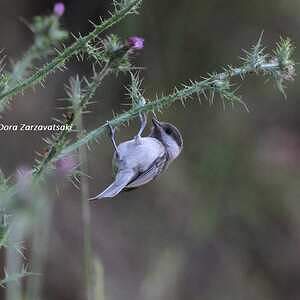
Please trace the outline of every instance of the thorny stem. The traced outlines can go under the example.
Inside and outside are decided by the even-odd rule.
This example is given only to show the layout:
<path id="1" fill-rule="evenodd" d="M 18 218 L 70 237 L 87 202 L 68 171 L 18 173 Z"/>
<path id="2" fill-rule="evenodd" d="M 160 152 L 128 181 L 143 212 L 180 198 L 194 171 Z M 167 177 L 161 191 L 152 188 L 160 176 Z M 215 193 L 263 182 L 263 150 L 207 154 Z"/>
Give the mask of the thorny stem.
<path id="1" fill-rule="evenodd" d="M 47 171 L 47 167 L 55 160 L 58 159 L 59 155 L 63 149 L 59 149 L 62 144 L 63 146 L 70 133 L 70 132 L 66 130 L 62 131 L 56 136 L 54 141 L 50 148 L 45 155 L 42 160 L 33 170 L 33 175 L 32 184 L 38 184 L 42 178 L 42 175 Z M 87 92 L 81 100 L 80 104 L 80 109 L 75 110 L 71 118 L 66 120 L 65 125 L 73 126 L 78 120 L 81 116 L 82 110 L 94 95 L 97 89 L 100 85 L 105 76 L 111 72 L 111 64 L 113 64 L 113 61 L 108 61 L 100 72 L 97 74 Z M 9 199 L 14 196 L 17 192 L 16 185 L 12 185 L 8 190 L 6 194 L 6 199 Z"/>
<path id="2" fill-rule="evenodd" d="M 99 25 L 95 25 L 95 29 L 91 32 L 85 36 L 78 38 L 72 45 L 68 47 L 60 53 L 50 62 L 46 64 L 33 74 L 33 75 L 14 86 L 8 90 L 0 94 L 0 112 L 4 110 L 8 100 L 12 97 L 30 87 L 32 87 L 38 83 L 42 82 L 50 73 L 54 72 L 57 68 L 62 68 L 69 59 L 75 55 L 77 55 L 81 50 L 85 48 L 88 42 L 95 40 L 97 36 L 115 24 L 121 21 L 125 16 L 134 11 L 136 7 L 140 4 L 142 0 L 133 0 L 125 7 L 116 12 L 116 13 Z"/>
<path id="3" fill-rule="evenodd" d="M 255 67 L 248 66 L 238 67 L 233 69 L 226 72 L 221 73 L 218 75 L 220 79 L 225 79 L 230 78 L 235 76 L 239 76 L 242 77 L 248 74 L 249 73 L 260 71 L 265 72 L 270 72 L 270 71 L 278 69 L 280 66 L 278 62 L 276 63 L 265 63 L 260 65 L 259 68 Z"/>
<path id="4" fill-rule="evenodd" d="M 79 118 L 81 118 L 82 109 L 94 95 L 97 89 L 101 83 L 103 79 L 110 71 L 110 62 L 108 62 L 94 80 L 92 85 L 88 91 L 85 95 L 81 100 L 80 105 L 80 109 L 75 110 L 72 118 L 66 121 L 66 124 L 72 126 L 78 122 Z M 39 177 L 46 168 L 53 160 L 58 155 L 56 146 L 65 141 L 70 132 L 66 130 L 61 132 L 56 138 L 54 144 L 53 144 L 41 163 L 37 167 L 34 171 L 33 176 L 34 174 L 34 179 L 38 179 Z"/>
<path id="5" fill-rule="evenodd" d="M 14 66 L 12 73 L 11 78 L 15 84 L 13 85 L 15 85 L 22 80 L 27 70 L 34 60 L 40 56 L 38 54 L 35 50 L 34 52 L 35 46 L 32 46 L 25 54 L 23 58 Z"/>
<path id="6" fill-rule="evenodd" d="M 207 79 L 197 82 L 191 83 L 190 85 L 186 85 L 181 89 L 175 89 L 174 92 L 166 96 L 164 96 L 153 101 L 148 101 L 145 105 L 136 106 L 110 120 L 109 122 L 113 127 L 119 126 L 135 118 L 141 113 L 145 113 L 159 110 L 172 104 L 176 101 L 189 99 L 192 95 L 197 95 L 199 96 L 209 90 L 220 80 L 228 79 L 234 77 L 240 76 L 241 78 L 251 73 L 266 73 L 272 71 L 277 70 L 281 67 L 278 62 L 262 64 L 257 67 L 245 66 L 233 68 L 228 71 L 217 74 Z M 108 127 L 106 123 L 87 134 L 77 141 L 63 149 L 62 155 L 65 155 L 74 151 L 83 145 L 88 144 L 93 141 L 95 141 L 105 133 Z"/>

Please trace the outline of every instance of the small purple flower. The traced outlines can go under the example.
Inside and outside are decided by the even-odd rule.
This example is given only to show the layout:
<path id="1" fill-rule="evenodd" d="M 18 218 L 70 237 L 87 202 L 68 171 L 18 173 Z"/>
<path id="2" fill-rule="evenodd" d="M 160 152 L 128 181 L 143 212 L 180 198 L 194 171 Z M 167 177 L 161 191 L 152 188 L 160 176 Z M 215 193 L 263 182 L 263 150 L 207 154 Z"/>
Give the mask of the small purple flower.
<path id="1" fill-rule="evenodd" d="M 69 175 L 77 168 L 78 164 L 74 156 L 68 155 L 66 155 L 55 162 L 55 165 L 57 173 L 62 176 L 66 176 Z"/>
<path id="2" fill-rule="evenodd" d="M 56 3 L 54 6 L 54 10 L 53 8 L 54 14 L 59 17 L 60 17 L 64 14 L 65 10 L 65 5 L 61 2 Z"/>
<path id="3" fill-rule="evenodd" d="M 131 48 L 132 49 L 136 50 L 140 50 L 144 48 L 144 39 L 140 37 L 136 36 L 131 36 L 133 37 L 129 37 L 127 40 L 128 43 Z"/>

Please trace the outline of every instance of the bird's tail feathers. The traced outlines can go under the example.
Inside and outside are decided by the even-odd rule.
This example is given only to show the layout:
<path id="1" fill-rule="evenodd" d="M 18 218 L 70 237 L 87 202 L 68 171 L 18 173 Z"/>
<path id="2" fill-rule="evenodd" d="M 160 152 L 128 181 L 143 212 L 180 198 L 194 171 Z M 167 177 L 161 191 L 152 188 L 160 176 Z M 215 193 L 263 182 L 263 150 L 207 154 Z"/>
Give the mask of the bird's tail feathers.
<path id="1" fill-rule="evenodd" d="M 114 197 L 120 193 L 125 187 L 133 178 L 135 174 L 133 170 L 122 170 L 120 171 L 119 171 L 114 182 L 103 191 L 99 194 L 94 197 L 93 197 L 88 200 L 95 200 L 105 198 L 110 198 Z"/>

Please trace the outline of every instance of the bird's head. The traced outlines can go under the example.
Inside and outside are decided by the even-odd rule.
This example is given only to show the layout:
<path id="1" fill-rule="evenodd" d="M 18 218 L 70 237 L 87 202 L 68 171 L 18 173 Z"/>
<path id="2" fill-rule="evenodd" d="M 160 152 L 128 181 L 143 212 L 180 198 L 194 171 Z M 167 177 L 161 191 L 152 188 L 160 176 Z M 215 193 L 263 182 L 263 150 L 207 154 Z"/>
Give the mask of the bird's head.
<path id="1" fill-rule="evenodd" d="M 183 140 L 181 135 L 178 129 L 173 125 L 169 123 L 163 122 L 158 121 L 155 117 L 152 120 L 154 126 L 152 127 L 151 131 L 150 136 L 155 138 L 159 140 L 165 147 L 167 152 L 168 152 L 169 158 L 170 160 L 174 160 L 180 153 L 182 151 L 183 145 Z"/>

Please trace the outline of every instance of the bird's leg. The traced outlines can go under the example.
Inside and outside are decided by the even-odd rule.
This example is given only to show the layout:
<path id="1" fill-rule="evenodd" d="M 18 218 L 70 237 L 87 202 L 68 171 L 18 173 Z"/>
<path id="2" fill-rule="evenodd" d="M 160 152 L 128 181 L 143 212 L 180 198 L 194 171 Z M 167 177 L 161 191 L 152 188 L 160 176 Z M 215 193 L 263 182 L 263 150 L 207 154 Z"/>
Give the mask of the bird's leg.
<path id="1" fill-rule="evenodd" d="M 138 135 L 140 138 L 142 134 L 146 127 L 147 123 L 147 117 L 146 113 L 140 113 L 139 116 L 141 124 L 141 127 L 138 133 Z"/>
<path id="2" fill-rule="evenodd" d="M 115 137 L 115 128 L 112 127 L 109 121 L 107 121 L 107 125 L 109 128 L 109 135 L 111 139 L 113 146 L 117 155 L 118 155 L 117 144 L 116 146 Z"/>
<path id="3" fill-rule="evenodd" d="M 147 117 L 146 113 L 139 113 L 140 123 L 141 121 L 141 126 L 139 131 L 135 138 L 135 140 L 138 144 L 139 142 L 140 144 L 141 136 L 147 124 Z"/>
<path id="4" fill-rule="evenodd" d="M 155 112 L 154 111 L 152 112 L 154 117 L 157 121 L 159 121 Z"/>

